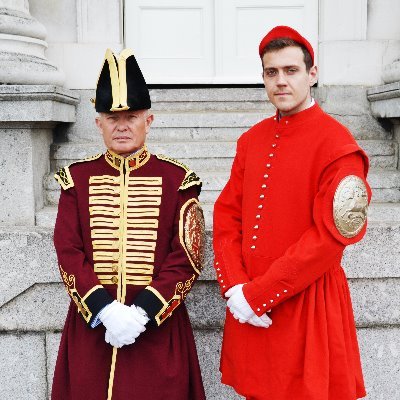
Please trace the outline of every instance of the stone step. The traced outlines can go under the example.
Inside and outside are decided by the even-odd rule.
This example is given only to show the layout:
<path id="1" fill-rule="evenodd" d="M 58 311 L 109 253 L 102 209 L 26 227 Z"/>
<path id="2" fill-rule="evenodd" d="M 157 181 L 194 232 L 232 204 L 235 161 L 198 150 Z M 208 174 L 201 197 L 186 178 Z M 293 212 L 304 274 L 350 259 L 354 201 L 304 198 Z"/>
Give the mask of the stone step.
<path id="1" fill-rule="evenodd" d="M 151 133 L 156 138 L 161 135 L 164 141 L 169 135 L 182 137 L 182 140 L 189 140 L 184 137 L 192 134 L 192 129 L 215 128 L 230 128 L 239 127 L 243 131 L 256 122 L 273 114 L 276 109 L 267 101 L 265 92 L 263 88 L 227 88 L 201 89 L 151 89 L 152 107 L 155 117 Z M 392 134 L 370 115 L 370 106 L 366 96 L 366 89 L 362 87 L 325 87 L 313 89 L 313 95 L 324 110 L 349 128 L 357 139 L 390 139 Z M 96 114 L 89 99 L 94 96 L 92 90 L 80 90 L 81 101 L 77 110 L 77 123 L 58 127 L 58 135 L 72 141 L 83 141 L 94 140 L 99 136 L 94 121 Z M 176 136 L 172 130 L 178 130 Z M 168 130 L 163 132 L 164 127 Z"/>
<path id="2" fill-rule="evenodd" d="M 230 140 L 235 140 L 244 132 L 256 123 L 270 116 L 274 113 L 271 108 L 266 111 L 260 112 L 248 111 L 250 112 L 219 112 L 213 111 L 200 113 L 186 112 L 177 113 L 169 112 L 155 112 L 155 119 L 149 134 L 149 140 L 160 141 L 187 141 L 195 139 L 219 141 Z M 370 116 L 351 116 L 331 115 L 335 118 L 347 126 L 357 140 L 374 140 L 391 139 L 391 134 L 387 132 Z M 94 115 L 84 128 L 67 130 L 66 135 L 67 140 L 71 142 L 77 142 L 100 141 L 100 135 L 94 123 Z"/>
<path id="3" fill-rule="evenodd" d="M 400 224 L 400 203 L 372 203 L 369 208 L 368 219 L 370 224 Z M 57 213 L 57 207 L 53 205 L 51 206 L 47 206 L 36 213 L 36 226 L 44 228 L 54 228 L 55 221 Z M 213 220 L 213 204 L 201 202 L 204 214 L 207 230 L 212 230 Z"/>
<path id="4" fill-rule="evenodd" d="M 369 174 L 368 180 L 373 191 L 373 202 L 380 203 L 388 202 L 393 203 L 400 202 L 400 171 L 395 170 L 391 171 L 387 170 L 376 170 L 372 169 Z M 229 172 L 201 172 L 200 176 L 203 182 L 202 190 L 200 198 L 203 204 L 213 204 L 229 178 Z M 60 189 L 59 185 L 54 179 L 53 174 L 49 174 L 45 179 L 44 183 L 44 187 L 46 195 L 46 203 L 50 205 L 54 205 L 58 204 Z"/>
<path id="5" fill-rule="evenodd" d="M 34 281 L 29 278 L 32 274 L 41 282 L 54 282 L 60 279 L 53 280 L 58 274 L 52 240 L 52 234 L 56 213 L 56 207 L 46 207 L 38 213 L 37 222 L 43 226 L 32 227 L 0 227 L 0 270 L 3 269 L 3 288 L 8 287 L 8 280 L 14 294 L 21 289 L 20 292 L 33 285 Z M 359 243 L 346 249 L 345 266 L 350 278 L 380 278 L 385 277 L 400 278 L 399 260 L 400 256 L 400 220 L 385 221 L 373 220 L 371 216 L 366 237 Z M 206 265 L 202 279 L 212 281 L 215 277 L 212 268 L 213 253 L 211 247 L 212 232 L 207 229 L 206 238 Z M 3 297 L 4 293 L 0 291 L 0 305 L 10 300 Z M 43 225 L 46 220 L 47 228 Z M 13 266 L 11 271 L 9 265 Z"/>
<path id="6" fill-rule="evenodd" d="M 192 160 L 205 159 L 209 159 L 217 166 L 219 160 L 229 158 L 232 162 L 236 149 L 236 141 L 214 141 L 202 140 L 200 141 L 176 142 L 148 142 L 149 151 L 155 154 L 165 154 L 171 157 L 181 160 L 186 160 L 188 165 L 200 174 L 199 168 L 194 168 Z M 393 169 L 397 167 L 398 159 L 398 147 L 397 142 L 386 140 L 359 140 L 360 146 L 366 151 L 370 158 L 371 167 Z M 104 151 L 104 147 L 99 141 L 95 143 L 65 143 L 52 145 L 52 156 L 55 168 L 66 165 L 76 160 L 82 159 L 94 154 Z"/>

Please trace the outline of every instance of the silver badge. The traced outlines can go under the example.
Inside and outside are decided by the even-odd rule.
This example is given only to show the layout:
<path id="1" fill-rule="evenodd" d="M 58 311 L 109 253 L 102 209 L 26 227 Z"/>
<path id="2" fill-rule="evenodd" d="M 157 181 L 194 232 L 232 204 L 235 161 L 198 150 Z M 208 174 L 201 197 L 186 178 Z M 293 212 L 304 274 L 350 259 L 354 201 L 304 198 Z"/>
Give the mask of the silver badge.
<path id="1" fill-rule="evenodd" d="M 366 222 L 368 206 L 368 193 L 364 181 L 359 177 L 354 175 L 350 175 L 341 180 L 336 190 L 333 202 L 333 211 L 334 221 L 337 228 L 341 235 L 347 238 L 353 238 L 361 231 Z"/>

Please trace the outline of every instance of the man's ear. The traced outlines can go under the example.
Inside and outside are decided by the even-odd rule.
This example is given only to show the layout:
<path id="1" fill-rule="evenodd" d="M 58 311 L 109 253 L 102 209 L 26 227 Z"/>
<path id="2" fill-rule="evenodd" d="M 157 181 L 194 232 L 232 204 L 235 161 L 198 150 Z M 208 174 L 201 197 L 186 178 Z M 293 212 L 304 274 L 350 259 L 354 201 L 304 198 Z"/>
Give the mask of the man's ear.
<path id="1" fill-rule="evenodd" d="M 102 123 L 101 118 L 99 115 L 95 117 L 95 122 L 97 127 L 102 134 Z"/>
<path id="2" fill-rule="evenodd" d="M 145 121 L 146 121 L 146 133 L 148 133 L 150 129 L 150 127 L 154 120 L 154 115 L 152 114 L 148 114 Z"/>
<path id="3" fill-rule="evenodd" d="M 310 87 L 314 85 L 318 80 L 318 67 L 314 65 L 314 66 L 311 67 L 309 73 L 310 83 Z"/>

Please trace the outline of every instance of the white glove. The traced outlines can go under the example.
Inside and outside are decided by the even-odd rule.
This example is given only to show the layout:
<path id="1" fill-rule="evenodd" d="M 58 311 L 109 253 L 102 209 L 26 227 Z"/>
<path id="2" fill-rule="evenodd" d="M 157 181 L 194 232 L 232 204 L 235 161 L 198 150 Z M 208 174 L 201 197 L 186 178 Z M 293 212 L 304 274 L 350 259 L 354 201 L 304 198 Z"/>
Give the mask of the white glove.
<path id="1" fill-rule="evenodd" d="M 243 292 L 243 288 L 244 284 L 239 284 L 231 288 L 226 292 L 225 296 L 229 298 L 227 302 L 227 305 L 234 318 L 239 320 L 240 323 L 248 322 L 251 317 L 255 315 L 254 311 L 252 309 L 244 296 Z"/>
<path id="2" fill-rule="evenodd" d="M 115 341 L 116 344 L 120 344 L 121 346 L 134 343 L 135 339 L 143 332 L 145 331 L 145 317 L 139 314 L 137 310 L 128 306 L 122 304 L 115 300 L 100 312 L 99 318 L 111 335 L 106 335 L 106 342 Z"/>
<path id="3" fill-rule="evenodd" d="M 264 314 L 259 317 L 256 315 L 252 316 L 248 321 L 248 323 L 256 327 L 268 328 L 272 323 L 272 320 L 265 314 Z"/>

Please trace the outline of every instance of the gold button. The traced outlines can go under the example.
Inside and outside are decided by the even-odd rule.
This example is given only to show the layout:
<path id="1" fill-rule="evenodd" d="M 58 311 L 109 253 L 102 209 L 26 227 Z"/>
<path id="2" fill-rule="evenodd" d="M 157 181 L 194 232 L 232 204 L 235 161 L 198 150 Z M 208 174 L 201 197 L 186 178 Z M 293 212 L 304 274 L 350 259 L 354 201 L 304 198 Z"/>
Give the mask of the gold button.
<path id="1" fill-rule="evenodd" d="M 265 184 L 264 184 L 260 187 L 263 189 L 264 189 L 268 186 Z"/>
<path id="2" fill-rule="evenodd" d="M 257 240 L 257 236 L 253 236 L 252 238 L 253 240 Z"/>
<path id="3" fill-rule="evenodd" d="M 258 229 L 259 227 L 260 226 L 256 225 L 255 224 L 254 229 Z"/>
<path id="4" fill-rule="evenodd" d="M 275 154 L 271 153 L 269 155 L 270 158 L 274 157 L 274 155 Z"/>
<path id="5" fill-rule="evenodd" d="M 277 134 L 274 136 L 277 138 L 281 137 Z"/>
<path id="6" fill-rule="evenodd" d="M 111 281 L 115 284 L 119 283 L 118 282 L 118 277 L 117 276 L 113 276 L 111 279 Z"/>
<path id="7" fill-rule="evenodd" d="M 260 195 L 260 199 L 264 199 L 265 196 L 264 195 Z"/>
<path id="8" fill-rule="evenodd" d="M 118 270 L 118 265 L 114 265 L 113 264 L 112 269 L 113 272 L 117 272 Z"/>
<path id="9" fill-rule="evenodd" d="M 272 147 L 275 148 L 277 146 L 274 142 L 274 144 L 272 144 Z"/>
<path id="10" fill-rule="evenodd" d="M 265 174 L 264 177 L 266 179 L 270 176 L 267 174 Z"/>
<path id="11" fill-rule="evenodd" d="M 260 215 L 256 215 L 256 219 L 260 219 L 262 217 Z"/>
<path id="12" fill-rule="evenodd" d="M 253 245 L 254 246 L 251 246 L 252 251 L 253 250 L 257 247 Z"/>
<path id="13" fill-rule="evenodd" d="M 258 209 L 262 209 L 263 207 L 264 206 L 260 205 L 259 204 Z"/>
<path id="14" fill-rule="evenodd" d="M 269 163 L 267 164 L 266 165 L 267 168 L 271 168 L 271 164 Z"/>

